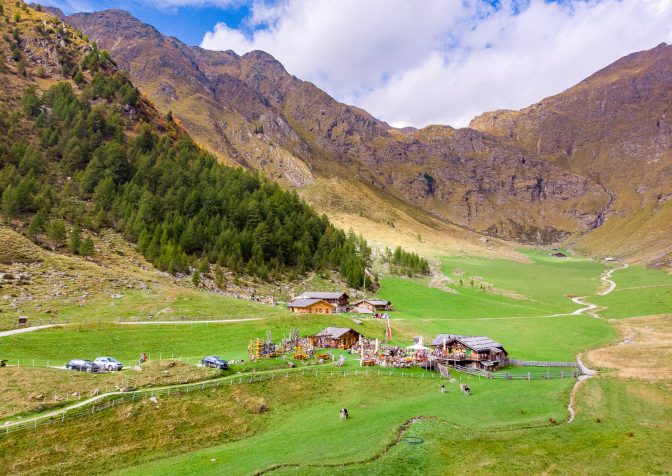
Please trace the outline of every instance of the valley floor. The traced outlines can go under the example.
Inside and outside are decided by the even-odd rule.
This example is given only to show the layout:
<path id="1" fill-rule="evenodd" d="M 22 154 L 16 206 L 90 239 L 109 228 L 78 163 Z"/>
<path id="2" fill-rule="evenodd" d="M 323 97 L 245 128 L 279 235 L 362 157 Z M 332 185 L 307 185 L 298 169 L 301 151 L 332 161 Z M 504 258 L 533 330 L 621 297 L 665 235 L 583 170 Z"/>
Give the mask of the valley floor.
<path id="1" fill-rule="evenodd" d="M 385 277 L 380 295 L 393 300 L 393 342 L 406 345 L 417 334 L 428 338 L 441 332 L 487 335 L 503 343 L 512 357 L 530 360 L 572 360 L 583 351 L 585 361 L 601 373 L 578 387 L 575 420 L 568 424 L 567 404 L 575 379 L 492 381 L 458 373 L 442 395 L 439 380 L 425 377 L 419 368 L 411 379 L 408 373 L 351 375 L 358 363 L 347 362 L 348 375 L 309 376 L 314 369 L 331 371 L 331 366 L 301 367 L 274 380 L 158 395 L 156 403 L 150 400 L 151 392 L 98 413 L 0 436 L 0 464 L 14 474 L 98 474 L 112 472 L 123 474 L 395 474 L 459 473 L 477 469 L 488 474 L 647 474 L 668 472 L 667 454 L 672 451 L 672 380 L 669 353 L 672 317 L 658 312 L 666 308 L 664 290 L 659 300 L 621 309 L 619 293 L 637 289 L 665 289 L 667 274 L 635 267 L 612 272 L 615 288 L 608 294 L 607 266 L 574 256 L 559 262 L 540 252 L 525 251 L 528 263 L 476 258 L 443 258 L 444 279 L 437 281 Z M 18 421 L 95 393 L 129 385 L 145 388 L 211 379 L 218 375 L 192 366 L 203 354 L 216 353 L 231 359 L 245 359 L 248 340 L 271 330 L 276 337 L 297 326 L 304 335 L 330 325 L 354 326 L 348 315 L 303 317 L 257 313 L 255 319 L 240 322 L 127 326 L 112 322 L 70 324 L 0 338 L 0 355 L 13 365 L 23 360 L 23 366 L 0 369 L 6 378 L 0 386 L 0 418 Z M 42 366 L 62 365 L 73 355 L 113 354 L 130 365 L 140 352 L 148 352 L 152 359 L 182 357 L 183 363 L 156 362 L 139 373 L 130 369 L 119 374 L 87 375 Z M 286 362 L 266 361 L 233 369 L 247 377 L 286 367 Z M 369 337 L 384 337 L 385 327 L 382 321 L 364 319 L 356 329 Z M 576 314 L 575 296 L 602 306 L 589 314 Z M 473 388 L 469 398 L 459 392 L 460 378 Z M 347 407 L 352 418 L 340 421 L 337 410 Z M 636 308 L 658 315 L 634 318 Z M 231 316 L 212 308 L 212 315 L 220 320 Z M 65 400 L 54 400 L 51 395 L 66 395 Z"/>

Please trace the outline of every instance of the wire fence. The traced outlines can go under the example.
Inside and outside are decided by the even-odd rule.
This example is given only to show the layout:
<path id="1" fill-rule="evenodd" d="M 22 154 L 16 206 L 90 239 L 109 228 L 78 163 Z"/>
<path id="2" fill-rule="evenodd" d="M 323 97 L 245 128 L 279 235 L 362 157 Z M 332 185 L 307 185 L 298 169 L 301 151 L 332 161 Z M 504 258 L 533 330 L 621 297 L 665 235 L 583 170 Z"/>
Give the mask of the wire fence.
<path id="1" fill-rule="evenodd" d="M 293 377 L 394 377 L 405 379 L 438 380 L 444 378 L 437 372 L 406 372 L 380 368 L 382 369 L 349 370 L 327 369 L 315 370 L 297 369 L 293 370 L 271 371 L 265 373 L 238 375 L 185 384 L 153 388 L 137 389 L 128 392 L 118 391 L 112 393 L 99 395 L 88 404 L 84 401 L 81 406 L 70 410 L 66 408 L 60 411 L 17 424 L 0 426 L 0 435 L 8 435 L 17 431 L 64 422 L 72 419 L 94 414 L 124 403 L 130 403 L 146 398 L 175 395 L 184 395 L 194 391 L 282 379 Z M 457 367 L 453 369 L 459 372 L 455 377 L 456 381 L 468 381 L 472 378 L 498 378 L 531 380 L 535 379 L 558 378 L 570 378 L 574 376 L 578 376 L 578 372 L 562 372 L 531 373 L 515 376 L 511 375 L 507 377 L 503 374 L 496 377 L 482 375 L 473 369 L 466 369 Z"/>
<path id="2" fill-rule="evenodd" d="M 578 363 L 576 361 L 572 362 L 563 362 L 541 361 L 528 361 L 516 359 L 509 358 L 507 363 L 511 365 L 522 366 L 545 367 L 564 367 L 569 368 L 574 367 L 578 367 Z"/>
<path id="3" fill-rule="evenodd" d="M 66 368 L 67 361 L 63 359 L 36 359 L 32 358 L 20 359 L 15 359 L 9 358 L 4 360 L 7 367 L 31 367 L 54 368 Z M 179 361 L 186 364 L 195 365 L 201 364 L 203 356 L 177 356 L 173 353 L 159 353 L 157 354 L 147 354 L 148 362 L 165 361 Z M 139 364 L 139 360 L 118 360 L 123 364 L 125 368 L 132 368 Z M 235 360 L 228 362 L 236 362 Z"/>
<path id="4" fill-rule="evenodd" d="M 510 372 L 506 371 L 492 372 L 484 370 L 467 368 L 456 364 L 453 368 L 457 371 L 469 375 L 490 379 L 519 380 L 545 380 L 552 379 L 577 378 L 581 373 L 578 369 L 572 370 L 549 370 L 545 372 Z"/>

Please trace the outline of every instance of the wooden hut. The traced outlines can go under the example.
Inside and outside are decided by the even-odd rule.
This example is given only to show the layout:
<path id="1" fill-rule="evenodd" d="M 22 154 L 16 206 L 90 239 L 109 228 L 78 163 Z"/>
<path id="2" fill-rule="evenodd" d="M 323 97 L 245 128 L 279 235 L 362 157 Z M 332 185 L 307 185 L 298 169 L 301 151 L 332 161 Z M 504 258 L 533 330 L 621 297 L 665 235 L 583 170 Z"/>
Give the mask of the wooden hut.
<path id="1" fill-rule="evenodd" d="M 359 341 L 361 334 L 351 328 L 344 328 L 328 327 L 314 335 L 308 337 L 310 343 L 313 347 L 320 348 L 327 348 L 350 349 Z"/>
<path id="2" fill-rule="evenodd" d="M 296 298 L 297 300 L 302 299 L 317 299 L 325 301 L 335 306 L 335 312 L 346 312 L 349 305 L 349 296 L 345 292 L 339 291 L 337 292 L 305 292 Z"/>
<path id="3" fill-rule="evenodd" d="M 377 299 L 365 299 L 354 303 L 353 306 L 353 310 L 356 312 L 368 314 L 369 313 L 373 313 L 389 311 L 392 309 L 391 302 L 387 300 Z"/>
<path id="4" fill-rule="evenodd" d="M 433 350 L 432 355 L 440 361 L 453 365 L 460 365 L 466 367 L 488 370 L 497 370 L 507 362 L 508 353 L 501 344 L 485 336 L 469 336 L 445 334 L 439 334 L 432 342 L 432 346 Z"/>
<path id="5" fill-rule="evenodd" d="M 287 307 L 290 311 L 301 314 L 333 314 L 335 311 L 335 306 L 332 304 L 322 299 L 306 299 L 300 298 L 292 301 L 287 304 Z"/>

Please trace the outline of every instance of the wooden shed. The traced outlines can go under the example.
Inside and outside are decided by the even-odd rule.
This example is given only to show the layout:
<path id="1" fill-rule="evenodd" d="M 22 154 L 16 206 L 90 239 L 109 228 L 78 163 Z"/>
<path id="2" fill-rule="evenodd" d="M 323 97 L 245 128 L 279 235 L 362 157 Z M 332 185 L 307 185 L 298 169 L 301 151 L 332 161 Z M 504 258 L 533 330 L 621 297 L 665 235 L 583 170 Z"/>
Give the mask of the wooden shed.
<path id="1" fill-rule="evenodd" d="M 351 328 L 345 328 L 327 327 L 315 335 L 307 337 L 312 345 L 317 348 L 327 348 L 350 349 L 359 341 L 361 334 Z"/>

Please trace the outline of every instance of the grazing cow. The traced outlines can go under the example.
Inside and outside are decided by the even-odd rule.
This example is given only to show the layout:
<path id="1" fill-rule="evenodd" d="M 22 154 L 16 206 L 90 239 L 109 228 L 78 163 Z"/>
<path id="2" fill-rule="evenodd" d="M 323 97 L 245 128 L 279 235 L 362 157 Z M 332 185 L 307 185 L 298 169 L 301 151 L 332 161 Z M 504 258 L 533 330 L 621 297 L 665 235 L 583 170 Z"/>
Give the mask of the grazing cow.
<path id="1" fill-rule="evenodd" d="M 470 394 L 470 390 L 469 386 L 465 384 L 461 384 L 460 387 L 461 391 L 466 395 L 469 396 Z"/>
<path id="2" fill-rule="evenodd" d="M 349 415 L 348 416 L 348 411 L 346 408 L 342 408 L 340 411 L 340 418 L 343 419 L 347 419 Z"/>

